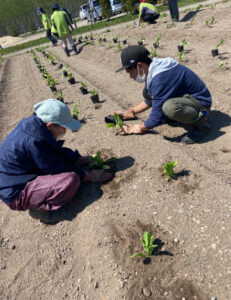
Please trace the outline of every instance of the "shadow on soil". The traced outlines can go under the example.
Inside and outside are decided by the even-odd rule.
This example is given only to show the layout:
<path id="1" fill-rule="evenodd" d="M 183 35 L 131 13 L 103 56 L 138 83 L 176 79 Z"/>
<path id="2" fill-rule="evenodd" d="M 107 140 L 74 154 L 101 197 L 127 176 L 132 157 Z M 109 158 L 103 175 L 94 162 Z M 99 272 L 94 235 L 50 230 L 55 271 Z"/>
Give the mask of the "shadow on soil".
<path id="1" fill-rule="evenodd" d="M 83 183 L 78 192 L 71 202 L 69 203 L 63 208 L 59 221 L 66 220 L 72 221 L 77 215 L 80 212 L 86 207 L 101 198 L 103 194 L 103 192 L 101 188 L 102 185 L 107 185 L 113 183 L 113 179 L 108 182 L 102 184 L 96 183 Z M 125 157 L 113 160 L 112 172 L 116 173 L 117 172 L 126 170 L 133 166 L 135 161 L 134 158 L 133 158 L 129 156 L 125 156 Z"/>
<path id="2" fill-rule="evenodd" d="M 210 113 L 208 122 L 210 126 L 210 129 L 208 135 L 199 142 L 200 144 L 209 142 L 214 140 L 225 134 L 227 132 L 220 130 L 224 127 L 226 127 L 230 126 L 231 122 L 231 118 L 229 115 L 222 112 L 220 111 L 214 110 L 210 112 Z M 180 142 L 183 136 L 184 136 L 188 133 L 187 132 L 179 136 L 171 138 L 171 137 L 164 136 L 164 140 L 165 139 L 171 142 Z M 187 129 L 187 126 L 184 128 Z M 180 126 L 183 127 L 184 127 L 184 126 Z"/>
<path id="3" fill-rule="evenodd" d="M 187 22 L 191 19 L 196 16 L 197 13 L 201 11 L 202 10 L 197 10 L 195 11 L 191 11 L 186 14 L 180 21 L 181 22 Z"/>
<path id="4" fill-rule="evenodd" d="M 190 280 L 180 279 L 184 278 L 185 266 L 188 270 L 188 261 L 183 257 L 181 249 L 178 244 L 173 241 L 167 232 L 162 230 L 159 225 L 152 224 L 148 225 L 139 221 L 131 224 L 109 224 L 110 232 L 112 236 L 114 245 L 112 249 L 115 263 L 122 268 L 123 276 L 127 280 L 123 282 L 124 291 L 126 290 L 126 299 L 133 300 L 143 300 L 147 299 L 154 300 L 179 300 L 186 299 L 209 300 Z M 154 242 L 158 245 L 155 253 L 151 257 L 148 264 L 143 263 L 142 257 L 129 258 L 132 253 L 143 252 L 141 239 L 144 230 L 157 237 Z"/>

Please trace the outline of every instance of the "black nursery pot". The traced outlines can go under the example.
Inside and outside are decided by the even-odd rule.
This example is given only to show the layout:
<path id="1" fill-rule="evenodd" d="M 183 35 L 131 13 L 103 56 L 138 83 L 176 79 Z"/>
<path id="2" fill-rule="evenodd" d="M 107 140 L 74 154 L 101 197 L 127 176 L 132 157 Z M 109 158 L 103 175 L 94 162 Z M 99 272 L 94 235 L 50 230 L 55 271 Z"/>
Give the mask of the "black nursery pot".
<path id="1" fill-rule="evenodd" d="M 123 43 L 124 45 L 127 44 L 127 40 L 123 40 Z"/>
<path id="2" fill-rule="evenodd" d="M 138 41 L 139 46 L 140 45 L 143 45 L 143 42 L 142 41 Z"/>
<path id="3" fill-rule="evenodd" d="M 181 45 L 178 45 L 177 47 L 179 52 L 182 52 L 184 49 L 185 48 Z"/>
<path id="4" fill-rule="evenodd" d="M 113 42 L 116 43 L 117 43 L 117 39 L 113 38 Z"/>
<path id="5" fill-rule="evenodd" d="M 63 97 L 60 97 L 56 98 L 56 99 L 62 102 L 64 102 L 64 101 Z"/>
<path id="6" fill-rule="evenodd" d="M 63 64 L 61 63 L 59 64 L 58 65 L 58 69 L 61 69 L 63 66 Z"/>
<path id="7" fill-rule="evenodd" d="M 75 78 L 73 77 L 69 79 L 68 80 L 68 81 L 70 84 L 74 84 L 75 82 Z"/>
<path id="8" fill-rule="evenodd" d="M 51 65 L 56 65 L 56 63 L 54 62 L 50 62 L 53 64 Z"/>
<path id="9" fill-rule="evenodd" d="M 68 72 L 66 71 L 64 71 L 63 74 L 64 77 L 67 77 L 68 76 Z"/>
<path id="10" fill-rule="evenodd" d="M 153 46 L 156 50 L 158 48 L 158 44 L 157 43 L 153 43 Z"/>
<path id="11" fill-rule="evenodd" d="M 88 94 L 88 93 L 87 89 L 80 87 L 80 90 L 82 94 Z"/>
<path id="12" fill-rule="evenodd" d="M 219 52 L 218 54 L 218 49 L 213 49 L 212 51 L 211 49 L 212 57 L 218 56 Z"/>
<path id="13" fill-rule="evenodd" d="M 106 42 L 106 38 L 103 38 L 103 42 Z"/>
<path id="14" fill-rule="evenodd" d="M 77 41 L 80 43 L 82 43 L 82 40 L 80 39 Z"/>
<path id="15" fill-rule="evenodd" d="M 99 95 L 97 94 L 95 95 L 90 97 L 92 102 L 95 103 L 99 103 Z"/>
<path id="16" fill-rule="evenodd" d="M 56 87 L 50 87 L 50 88 L 52 92 L 56 92 L 57 91 Z"/>
<path id="17" fill-rule="evenodd" d="M 94 40 L 94 38 L 92 37 L 89 39 Z"/>

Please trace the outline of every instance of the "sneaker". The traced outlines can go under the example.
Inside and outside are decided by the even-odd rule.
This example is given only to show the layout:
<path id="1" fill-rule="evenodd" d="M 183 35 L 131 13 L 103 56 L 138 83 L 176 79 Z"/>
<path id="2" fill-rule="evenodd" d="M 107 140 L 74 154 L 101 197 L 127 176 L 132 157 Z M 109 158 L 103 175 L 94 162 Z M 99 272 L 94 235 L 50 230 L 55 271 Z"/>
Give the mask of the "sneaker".
<path id="1" fill-rule="evenodd" d="M 62 218 L 61 209 L 56 210 L 52 211 L 34 210 L 30 209 L 29 211 L 29 215 L 33 218 L 35 219 L 39 219 L 42 222 L 46 224 L 56 223 L 62 220 Z"/>
<path id="2" fill-rule="evenodd" d="M 185 136 L 181 139 L 181 142 L 185 144 L 192 144 L 197 143 L 207 135 L 209 131 L 209 125 L 207 124 L 205 124 L 199 128 L 196 128 L 190 132 Z"/>

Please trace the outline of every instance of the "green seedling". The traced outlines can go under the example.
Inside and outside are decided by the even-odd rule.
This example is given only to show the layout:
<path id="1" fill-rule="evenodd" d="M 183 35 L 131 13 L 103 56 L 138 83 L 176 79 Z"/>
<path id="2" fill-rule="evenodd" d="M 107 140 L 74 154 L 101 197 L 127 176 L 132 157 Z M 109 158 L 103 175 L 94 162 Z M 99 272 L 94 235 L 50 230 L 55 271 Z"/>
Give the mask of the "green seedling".
<path id="1" fill-rule="evenodd" d="M 186 13 L 192 9 L 188 8 L 183 11 L 185 13 Z"/>
<path id="2" fill-rule="evenodd" d="M 69 73 L 67 77 L 69 79 L 73 78 L 73 74 L 71 73 Z"/>
<path id="3" fill-rule="evenodd" d="M 185 55 L 185 53 L 186 52 L 182 51 L 178 54 L 178 58 L 181 62 L 182 61 Z"/>
<path id="4" fill-rule="evenodd" d="M 118 42 L 120 38 L 120 35 L 118 34 L 113 37 L 113 41 L 114 41 Z"/>
<path id="5" fill-rule="evenodd" d="M 116 48 L 114 49 L 117 51 L 121 51 L 123 48 L 120 43 L 120 41 L 119 41 Z"/>
<path id="6" fill-rule="evenodd" d="M 159 34 L 156 39 L 155 42 L 155 44 L 158 48 L 159 46 L 159 42 L 162 36 L 163 35 Z"/>
<path id="7" fill-rule="evenodd" d="M 203 5 L 201 4 L 197 6 L 196 9 L 197 10 L 201 10 L 199 9 L 203 8 Z"/>
<path id="8" fill-rule="evenodd" d="M 103 43 L 102 38 L 99 38 L 98 41 L 98 42 L 101 47 Z"/>
<path id="9" fill-rule="evenodd" d="M 217 6 L 215 5 L 217 4 L 213 3 L 210 8 L 213 9 Z"/>
<path id="10" fill-rule="evenodd" d="M 98 168 L 106 170 L 110 169 L 110 166 L 106 164 L 105 165 L 105 161 L 102 159 L 101 154 L 101 152 L 99 151 L 98 150 L 97 154 L 91 156 L 92 160 L 93 161 L 89 163 L 89 167 L 92 168 Z"/>
<path id="11" fill-rule="evenodd" d="M 94 89 L 90 92 L 91 96 L 94 96 L 98 94 L 98 91 L 95 89 Z"/>
<path id="12" fill-rule="evenodd" d="M 48 81 L 48 83 L 50 87 L 54 87 L 56 85 L 57 81 L 57 79 L 55 78 L 51 78 L 47 79 Z"/>
<path id="13" fill-rule="evenodd" d="M 163 18 L 169 15 L 166 13 L 162 13 L 161 15 L 160 13 L 160 18 Z"/>
<path id="14" fill-rule="evenodd" d="M 219 68 L 221 68 L 225 65 L 224 61 L 221 60 L 219 63 Z"/>
<path id="15" fill-rule="evenodd" d="M 223 46 L 224 40 L 225 39 L 221 39 L 218 43 L 216 47 L 217 51 L 218 49 L 222 44 Z"/>
<path id="16" fill-rule="evenodd" d="M 93 39 L 94 36 L 93 33 L 90 33 L 89 37 L 91 38 L 89 39 Z"/>
<path id="17" fill-rule="evenodd" d="M 186 39 L 183 39 L 180 45 L 184 47 L 188 45 L 188 41 L 187 43 Z"/>
<path id="18" fill-rule="evenodd" d="M 115 113 L 114 115 L 114 119 L 116 124 L 112 123 L 108 123 L 106 126 L 108 127 L 106 128 L 114 127 L 119 128 L 117 129 L 122 128 L 123 124 L 123 122 L 121 118 Z"/>
<path id="19" fill-rule="evenodd" d="M 80 83 L 82 89 L 87 89 L 87 87 L 86 82 L 85 84 L 82 80 Z"/>
<path id="20" fill-rule="evenodd" d="M 71 109 L 71 114 L 73 118 L 78 119 L 78 116 L 80 112 L 79 111 L 77 107 L 77 105 L 76 103 L 73 107 L 72 111 Z"/>
<path id="21" fill-rule="evenodd" d="M 212 19 L 206 20 L 206 24 L 209 28 L 211 24 L 212 26 L 213 22 L 214 24 L 215 18 L 213 15 L 211 18 Z"/>
<path id="22" fill-rule="evenodd" d="M 154 236 L 149 234 L 146 230 L 143 235 L 142 242 L 144 250 L 146 254 L 145 256 L 143 253 L 140 252 L 132 255 L 129 257 L 132 258 L 139 256 L 145 259 L 147 256 L 152 255 L 152 254 L 154 250 L 158 245 L 153 244 L 154 238 Z"/>
<path id="23" fill-rule="evenodd" d="M 173 170 L 176 166 L 178 162 L 177 158 L 175 161 L 171 162 L 170 161 L 165 163 L 163 166 L 164 173 L 166 176 L 167 177 L 166 180 L 171 180 L 169 179 L 175 178 L 176 175 L 175 175 Z"/>
<path id="24" fill-rule="evenodd" d="M 109 48 L 113 48 L 113 43 L 114 42 L 110 41 L 108 47 Z"/>
<path id="25" fill-rule="evenodd" d="M 63 101 L 63 95 L 62 91 L 59 91 L 56 96 L 57 96 L 57 99 L 61 101 Z"/>
<path id="26" fill-rule="evenodd" d="M 145 37 L 143 35 L 139 41 L 141 43 L 143 43 L 145 41 Z"/>
<path id="27" fill-rule="evenodd" d="M 157 57 L 158 55 L 155 49 L 151 49 L 150 52 L 151 57 Z"/>

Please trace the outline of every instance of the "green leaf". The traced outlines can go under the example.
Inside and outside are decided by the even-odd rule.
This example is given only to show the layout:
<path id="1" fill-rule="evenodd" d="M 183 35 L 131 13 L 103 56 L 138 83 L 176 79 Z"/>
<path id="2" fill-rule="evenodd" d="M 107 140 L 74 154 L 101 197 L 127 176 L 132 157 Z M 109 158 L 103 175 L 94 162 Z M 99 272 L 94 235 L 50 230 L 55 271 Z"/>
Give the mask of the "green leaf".
<path id="1" fill-rule="evenodd" d="M 109 123 L 107 124 L 106 125 L 107 128 L 109 128 L 117 126 L 113 123 Z"/>
<path id="2" fill-rule="evenodd" d="M 133 258 L 139 256 L 145 259 L 147 257 L 142 253 L 138 253 L 131 255 L 130 258 Z"/>
<path id="3" fill-rule="evenodd" d="M 110 166 L 105 164 L 104 166 L 103 164 L 103 169 L 106 170 L 110 169 Z"/>

